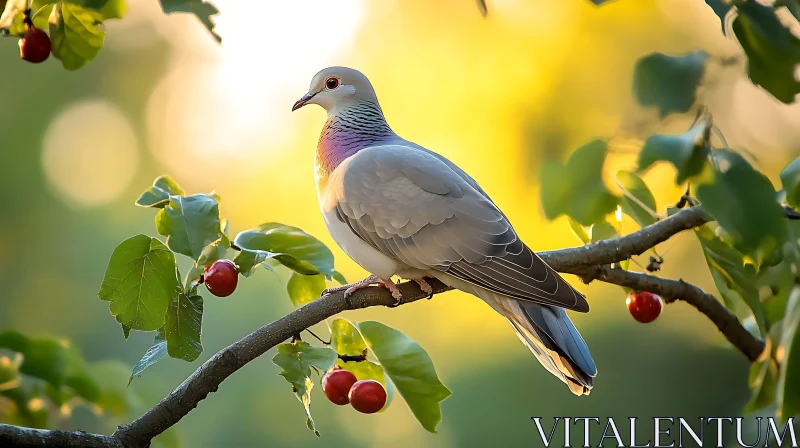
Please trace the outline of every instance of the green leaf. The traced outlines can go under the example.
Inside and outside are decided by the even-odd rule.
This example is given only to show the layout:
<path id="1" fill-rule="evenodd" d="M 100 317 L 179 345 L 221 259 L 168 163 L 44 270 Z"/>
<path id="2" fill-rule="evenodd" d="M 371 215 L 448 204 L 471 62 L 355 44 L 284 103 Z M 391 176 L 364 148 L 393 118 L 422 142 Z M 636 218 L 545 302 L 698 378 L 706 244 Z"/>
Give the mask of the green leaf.
<path id="1" fill-rule="evenodd" d="M 378 322 L 368 321 L 358 323 L 358 329 L 369 347 L 370 351 L 374 354 L 400 394 L 405 400 L 414 415 L 426 430 L 435 433 L 436 427 L 442 418 L 440 403 L 452 393 L 439 380 L 430 357 L 421 346 L 400 332 Z"/>
<path id="2" fill-rule="evenodd" d="M 711 123 L 701 120 L 693 127 L 683 134 L 677 135 L 653 135 L 647 139 L 639 155 L 638 164 L 638 171 L 642 172 L 658 161 L 663 161 L 671 163 L 677 171 L 676 184 L 681 184 L 701 174 L 707 164 L 707 158 L 710 152 L 709 137 L 710 139 Z"/>
<path id="3" fill-rule="evenodd" d="M 738 15 L 733 22 L 733 30 L 748 59 L 747 72 L 752 82 L 763 88 L 783 103 L 791 104 L 800 91 L 800 82 L 796 78 L 796 68 L 800 61 L 800 40 L 780 21 L 772 7 L 763 5 L 754 0 L 746 0 L 737 4 Z"/>
<path id="4" fill-rule="evenodd" d="M 201 334 L 203 307 L 203 298 L 198 295 L 191 296 L 181 293 L 171 301 L 166 317 L 166 332 L 167 350 L 170 357 L 182 359 L 190 362 L 195 360 L 202 353 Z"/>
<path id="5" fill-rule="evenodd" d="M 57 388 L 61 387 L 64 382 L 67 366 L 70 360 L 66 341 L 49 338 L 30 338 L 17 331 L 9 330 L 0 333 L 0 348 L 23 354 L 23 361 L 19 368 L 21 373 L 45 380 Z"/>
<path id="6" fill-rule="evenodd" d="M 672 57 L 661 53 L 652 53 L 638 60 L 635 66 L 633 81 L 633 92 L 638 102 L 643 106 L 652 106 L 657 107 L 662 118 L 672 113 L 681 113 L 686 112 L 696 103 L 696 92 L 702 80 L 708 55 L 706 52 L 699 51 L 681 56 Z"/>
<path id="7" fill-rule="evenodd" d="M 68 2 L 82 7 L 91 9 L 97 11 L 102 11 L 106 4 L 108 0 L 70 0 Z M 57 1 L 53 3 L 58 3 Z"/>
<path id="8" fill-rule="evenodd" d="M 221 43 L 222 39 L 214 29 L 215 25 L 211 17 L 216 15 L 220 12 L 213 4 L 200 0 L 160 0 L 162 9 L 165 14 L 171 14 L 177 12 L 194 14 L 206 27 L 216 41 Z"/>
<path id="9" fill-rule="evenodd" d="M 332 276 L 331 275 L 332 279 L 341 285 L 343 285 L 342 286 L 347 284 L 347 280 L 345 278 L 340 272 L 336 271 L 335 270 Z"/>
<path id="10" fill-rule="evenodd" d="M 233 243 L 242 250 L 234 260 L 243 276 L 250 276 L 259 265 L 269 259 L 274 259 L 296 272 L 306 275 L 324 274 L 327 278 L 335 274 L 333 254 L 323 243 L 298 228 L 276 223 L 267 223 L 256 228 L 239 233 Z"/>
<path id="11" fill-rule="evenodd" d="M 50 36 L 52 43 L 52 54 L 62 62 L 63 67 L 69 70 L 77 70 L 95 58 L 99 53 L 104 43 L 105 32 L 100 28 L 104 18 L 102 13 L 67 1 L 59 1 L 55 6 L 50 17 Z"/>
<path id="12" fill-rule="evenodd" d="M 568 221 L 571 229 L 576 236 L 585 244 L 588 244 L 592 242 L 590 237 L 585 228 L 579 223 L 571 218 L 568 217 Z"/>
<path id="13" fill-rule="evenodd" d="M 345 318 L 337 318 L 330 324 L 331 346 L 338 354 L 354 356 L 362 354 L 367 349 L 367 345 L 356 326 Z"/>
<path id="14" fill-rule="evenodd" d="M 795 268 L 792 253 L 791 243 L 787 243 L 783 248 L 782 259 L 779 263 L 773 266 L 769 266 L 764 263 L 760 268 L 757 277 L 755 286 L 761 291 L 767 292 L 761 294 L 761 298 L 765 316 L 767 328 L 771 330 L 771 327 L 784 319 L 789 296 L 794 286 Z"/>
<path id="15" fill-rule="evenodd" d="M 142 373 L 146 369 L 160 360 L 167 354 L 167 344 L 164 327 L 161 327 L 155 337 L 153 344 L 133 368 L 128 381 L 129 386 L 134 378 Z"/>
<path id="16" fill-rule="evenodd" d="M 90 402 L 97 402 L 100 397 L 100 389 L 94 380 L 88 373 L 85 361 L 77 349 L 64 340 L 46 337 L 36 338 L 30 338 L 17 331 L 10 330 L 0 333 L 0 348 L 13 351 L 23 355 L 23 360 L 18 372 L 47 381 L 52 388 L 56 397 L 63 395 L 62 386 L 70 388 L 74 393 Z"/>
<path id="17" fill-rule="evenodd" d="M 125 0 L 107 0 L 102 10 L 102 14 L 106 20 L 111 19 L 121 19 L 127 12 L 127 8 Z"/>
<path id="18" fill-rule="evenodd" d="M 571 218 L 568 217 L 568 221 L 571 229 L 576 236 L 585 244 L 591 243 L 591 239 L 588 235 L 586 231 L 581 224 Z"/>
<path id="19" fill-rule="evenodd" d="M 752 392 L 751 399 L 746 405 L 743 411 L 746 415 L 772 406 L 775 402 L 779 371 L 777 364 L 771 357 L 761 362 L 752 364 L 750 370 L 748 382 Z"/>
<path id="20" fill-rule="evenodd" d="M 696 229 L 696 234 L 701 244 L 702 249 L 716 286 L 726 305 L 731 311 L 735 312 L 738 304 L 741 300 L 748 306 L 756 322 L 762 338 L 766 332 L 766 324 L 763 309 L 756 286 L 756 272 L 752 264 L 745 264 L 743 255 L 716 235 L 709 225 L 705 225 Z"/>
<path id="21" fill-rule="evenodd" d="M 155 180 L 153 185 L 143 192 L 137 200 L 135 204 L 144 207 L 152 207 L 163 208 L 167 206 L 171 195 L 178 196 L 184 195 L 184 191 L 168 176 L 160 176 Z"/>
<path id="22" fill-rule="evenodd" d="M 3 416 L 5 423 L 43 429 L 48 427 L 48 406 L 41 406 L 41 401 L 35 402 L 34 398 L 42 398 L 42 388 L 37 384 L 30 382 L 24 382 L 21 386 L 11 389 L 0 391 L 0 395 L 12 401 L 15 405 L 9 413 Z"/>
<path id="23" fill-rule="evenodd" d="M 79 372 L 68 375 L 65 379 L 65 385 L 72 389 L 79 396 L 90 402 L 95 403 L 101 399 L 101 391 L 98 386 L 93 377 L 91 377 L 85 369 L 85 363 L 83 367 Z"/>
<path id="24" fill-rule="evenodd" d="M 31 10 L 33 15 L 33 20 L 34 26 L 40 29 L 48 29 L 50 17 L 55 6 L 56 1 L 46 0 L 34 0 L 31 4 Z M 24 31 L 24 25 L 22 27 Z"/>
<path id="25" fill-rule="evenodd" d="M 619 183 L 635 200 L 625 195 L 622 196 L 620 203 L 623 212 L 632 218 L 642 227 L 655 223 L 656 219 L 653 215 L 657 207 L 654 197 L 645 183 L 640 177 L 632 173 L 625 171 L 619 171 L 616 176 Z"/>
<path id="26" fill-rule="evenodd" d="M 736 247 L 742 252 L 750 256 L 759 264 L 775 250 L 781 247 L 787 236 L 782 209 L 775 199 L 776 193 L 769 179 L 750 165 L 746 160 L 736 153 L 725 150 L 718 150 L 713 153 L 715 164 L 718 168 L 712 181 L 701 183 L 696 186 L 697 198 L 702 202 L 704 209 L 710 213 L 718 223 L 732 239 Z"/>
<path id="27" fill-rule="evenodd" d="M 316 429 L 310 412 L 311 392 L 313 385 L 311 378 L 311 369 L 323 372 L 332 368 L 337 359 L 337 354 L 333 349 L 326 347 L 315 347 L 303 341 L 298 341 L 294 343 L 285 343 L 277 346 L 277 354 L 272 358 L 275 364 L 282 368 L 281 375 L 292 385 L 293 391 L 304 406 L 307 417 L 307 427 L 319 437 L 319 433 Z"/>
<path id="28" fill-rule="evenodd" d="M 797 158 L 786 166 L 780 173 L 780 177 L 783 188 L 786 194 L 786 203 L 794 208 L 800 206 L 800 158 Z"/>
<path id="29" fill-rule="evenodd" d="M 208 194 L 196 194 L 189 196 L 170 196 L 168 204 L 156 215 L 156 224 L 159 234 L 167 237 L 167 246 L 175 252 L 183 254 L 197 261 L 205 247 L 222 237 L 218 200 Z"/>
<path id="30" fill-rule="evenodd" d="M 298 306 L 311 302 L 319 298 L 321 293 L 326 288 L 325 276 L 321 274 L 313 275 L 303 275 L 293 271 L 286 286 L 290 298 L 295 305 Z"/>
<path id="31" fill-rule="evenodd" d="M 780 345 L 783 350 L 785 357 L 778 381 L 777 393 L 778 401 L 778 415 L 784 419 L 800 413 L 800 287 L 795 287 L 789 297 Z"/>
<path id="32" fill-rule="evenodd" d="M 606 221 L 600 221 L 600 222 L 593 224 L 591 228 L 591 242 L 595 242 L 612 238 L 619 236 L 617 231 L 615 227 L 611 224 Z"/>
<path id="33" fill-rule="evenodd" d="M 180 288 L 174 254 L 158 240 L 144 235 L 137 235 L 126 240 L 116 247 L 111 257 L 98 295 L 101 300 L 110 301 L 110 312 L 122 324 L 132 329 L 146 331 L 156 330 L 164 325 L 166 312 L 172 298 L 176 295 Z"/>
<path id="34" fill-rule="evenodd" d="M 601 140 L 595 140 L 578 149 L 570 156 L 565 165 L 553 160 L 545 160 L 541 172 L 541 189 L 542 205 L 547 219 L 554 219 L 562 214 L 570 217 L 582 225 L 588 226 L 598 221 L 616 208 L 617 198 L 610 193 L 602 180 L 602 169 L 607 149 L 607 143 Z"/>
<path id="35" fill-rule="evenodd" d="M 0 390 L 6 389 L 9 383 L 16 381 L 19 377 L 19 369 L 18 365 L 7 356 L 0 356 Z"/>

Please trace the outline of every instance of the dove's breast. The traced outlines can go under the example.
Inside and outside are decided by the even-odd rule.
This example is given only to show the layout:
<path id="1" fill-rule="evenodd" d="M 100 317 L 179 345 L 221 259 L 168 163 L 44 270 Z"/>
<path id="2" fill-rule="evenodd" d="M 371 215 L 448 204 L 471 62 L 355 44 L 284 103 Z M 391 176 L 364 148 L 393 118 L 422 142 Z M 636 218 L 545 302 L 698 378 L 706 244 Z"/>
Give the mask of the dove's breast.
<path id="1" fill-rule="evenodd" d="M 345 160 L 328 175 L 324 176 L 317 175 L 317 190 L 320 207 L 327 229 L 338 246 L 352 259 L 368 272 L 384 279 L 388 279 L 399 271 L 401 263 L 379 251 L 356 235 L 348 225 L 339 218 L 336 208 L 339 202 L 344 200 L 343 195 L 343 175 L 349 164 L 349 160 Z"/>

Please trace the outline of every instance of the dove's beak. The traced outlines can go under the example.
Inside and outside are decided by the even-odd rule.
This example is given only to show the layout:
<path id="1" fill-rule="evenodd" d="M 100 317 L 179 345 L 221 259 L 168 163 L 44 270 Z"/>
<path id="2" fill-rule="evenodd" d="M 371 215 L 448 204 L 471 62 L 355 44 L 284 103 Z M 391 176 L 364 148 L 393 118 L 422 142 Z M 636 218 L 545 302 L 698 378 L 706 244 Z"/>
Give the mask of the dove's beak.
<path id="1" fill-rule="evenodd" d="M 293 104 L 292 111 L 294 111 L 302 107 L 315 96 L 315 93 L 307 93 L 297 101 Z"/>

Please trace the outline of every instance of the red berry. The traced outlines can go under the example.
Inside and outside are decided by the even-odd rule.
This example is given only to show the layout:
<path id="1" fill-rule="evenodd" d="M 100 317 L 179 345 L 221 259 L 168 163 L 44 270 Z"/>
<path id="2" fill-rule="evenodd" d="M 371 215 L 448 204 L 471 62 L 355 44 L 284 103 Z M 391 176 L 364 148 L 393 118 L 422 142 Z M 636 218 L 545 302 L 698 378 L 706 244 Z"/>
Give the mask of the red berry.
<path id="1" fill-rule="evenodd" d="M 367 414 L 371 414 L 377 412 L 383 408 L 386 403 L 387 397 L 386 391 L 381 383 L 377 381 L 368 379 L 356 382 L 350 390 L 349 397 L 350 403 L 355 410 Z"/>
<path id="2" fill-rule="evenodd" d="M 203 280 L 208 290 L 214 295 L 220 297 L 226 297 L 233 293 L 237 286 L 238 282 L 238 268 L 232 261 L 223 259 L 215 261 L 212 265 L 206 267 Z"/>
<path id="3" fill-rule="evenodd" d="M 645 291 L 638 292 L 632 291 L 628 295 L 626 302 L 630 314 L 638 321 L 642 323 L 648 323 L 654 321 L 660 314 L 663 308 L 663 301 L 658 295 Z"/>
<path id="4" fill-rule="evenodd" d="M 338 369 L 334 368 L 323 376 L 322 383 L 323 390 L 327 398 L 333 403 L 339 405 L 345 405 L 349 403 L 348 394 L 351 388 L 358 380 L 352 372 L 340 368 Z"/>
<path id="5" fill-rule="evenodd" d="M 51 42 L 49 37 L 46 32 L 40 29 L 30 26 L 24 36 L 19 40 L 20 54 L 21 59 L 34 63 L 40 63 L 48 59 L 51 52 Z"/>

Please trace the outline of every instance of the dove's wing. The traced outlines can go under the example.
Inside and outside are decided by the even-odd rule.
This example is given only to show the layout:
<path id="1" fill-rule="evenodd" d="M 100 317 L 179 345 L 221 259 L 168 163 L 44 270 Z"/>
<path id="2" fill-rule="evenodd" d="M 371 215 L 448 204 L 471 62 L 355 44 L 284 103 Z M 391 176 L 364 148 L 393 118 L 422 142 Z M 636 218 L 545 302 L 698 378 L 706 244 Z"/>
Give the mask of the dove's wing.
<path id="1" fill-rule="evenodd" d="M 576 291 L 522 242 L 502 212 L 480 191 L 472 186 L 441 159 L 424 150 L 404 145 L 387 145 L 363 149 L 343 163 L 334 175 L 340 179 L 330 179 L 323 205 L 328 210 L 335 209 L 338 219 L 347 224 L 356 235 L 383 253 L 417 269 L 442 271 L 475 285 L 509 297 L 586 312 L 589 308 L 584 296 Z"/>

